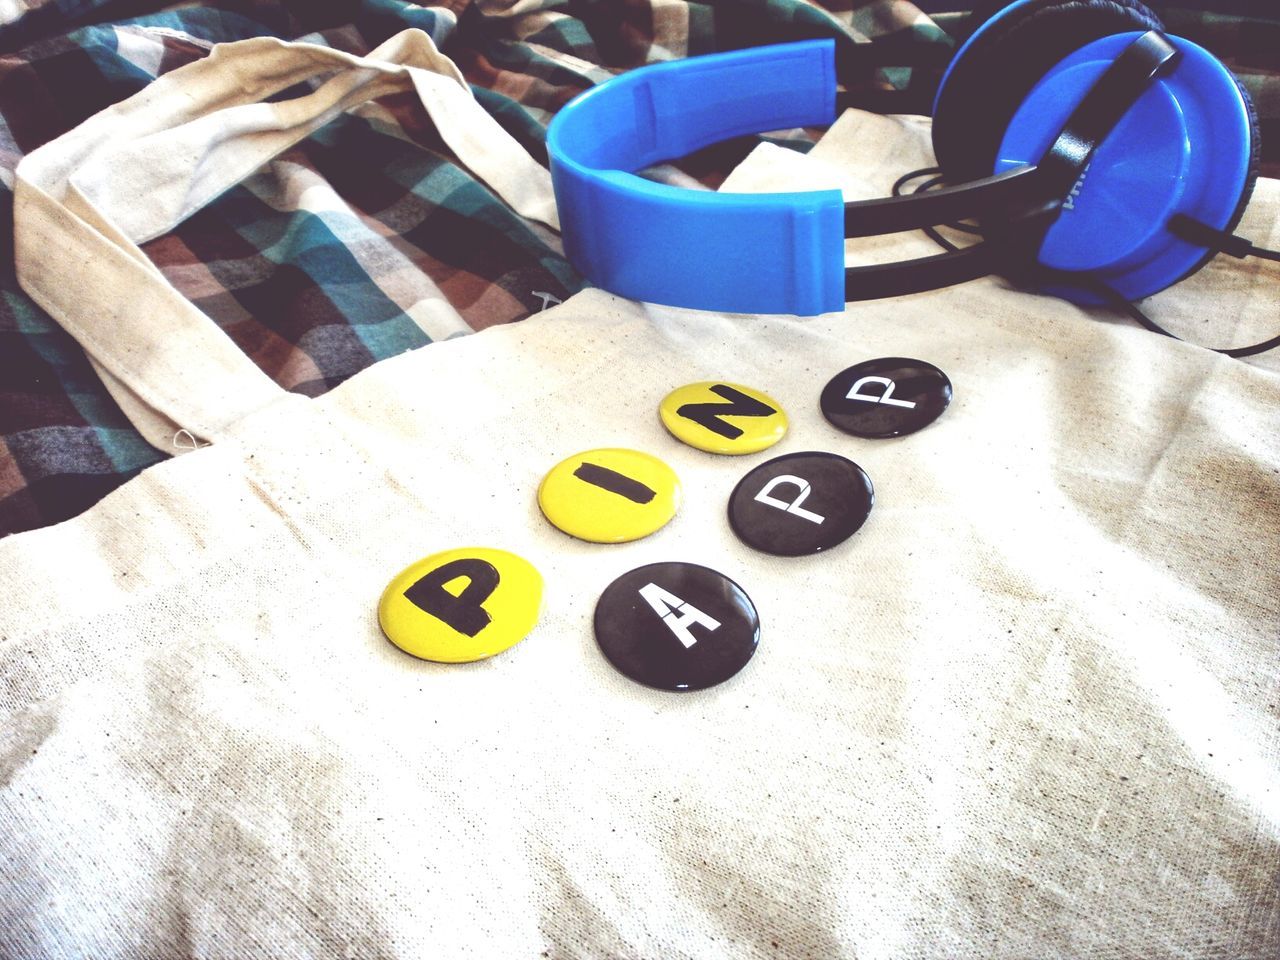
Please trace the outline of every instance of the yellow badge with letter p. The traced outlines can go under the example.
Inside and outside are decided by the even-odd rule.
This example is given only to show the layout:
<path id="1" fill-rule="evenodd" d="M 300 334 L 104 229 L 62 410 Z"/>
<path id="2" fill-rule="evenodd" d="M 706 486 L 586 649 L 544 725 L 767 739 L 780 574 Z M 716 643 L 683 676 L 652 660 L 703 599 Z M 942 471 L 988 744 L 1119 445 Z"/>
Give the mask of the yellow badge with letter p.
<path id="1" fill-rule="evenodd" d="M 716 381 L 706 381 L 683 386 L 669 393 L 660 404 L 659 413 L 665 428 L 678 439 L 695 448 L 717 454 L 751 454 L 765 449 L 780 441 L 788 429 L 788 419 L 778 403 L 766 394 L 742 385 Z"/>
<path id="2" fill-rule="evenodd" d="M 412 564 L 396 576 L 382 593 L 378 609 L 379 623 L 385 635 L 396 646 L 417 658 L 446 663 L 470 662 L 499 654 L 521 640 L 531 631 L 539 617 L 543 584 L 541 575 L 528 561 L 504 550 L 472 546 L 438 553 Z"/>
<path id="3" fill-rule="evenodd" d="M 667 464 L 648 454 L 629 449 L 603 448 L 580 453 L 557 464 L 544 478 L 538 492 L 539 507 L 548 520 L 560 530 L 580 539 L 600 543 L 617 543 L 640 539 L 658 530 L 674 516 L 682 497 L 679 478 Z"/>

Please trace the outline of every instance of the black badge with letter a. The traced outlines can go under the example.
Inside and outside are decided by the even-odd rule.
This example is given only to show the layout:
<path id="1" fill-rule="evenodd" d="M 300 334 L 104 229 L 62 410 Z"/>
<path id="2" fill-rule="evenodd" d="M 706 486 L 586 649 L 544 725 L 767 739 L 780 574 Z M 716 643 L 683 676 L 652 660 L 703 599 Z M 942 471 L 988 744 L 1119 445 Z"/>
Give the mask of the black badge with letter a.
<path id="1" fill-rule="evenodd" d="M 728 509 L 729 522 L 736 535 L 749 546 L 766 553 L 783 556 L 799 556 L 827 550 L 852 536 L 866 521 L 875 499 L 871 480 L 861 467 L 840 455 L 824 452 L 801 452 L 778 457 L 755 468 L 742 479 L 731 494 Z"/>
<path id="2" fill-rule="evenodd" d="M 916 432 L 936 420 L 952 400 L 952 385 L 946 374 L 932 364 L 914 359 L 893 357 L 870 360 L 857 364 L 836 375 L 823 390 L 820 401 L 823 414 L 829 422 L 844 432 L 860 437 L 878 439 L 902 436 Z"/>
<path id="3" fill-rule="evenodd" d="M 713 569 L 689 563 L 669 562 L 646 565 L 624 574 L 607 587 L 597 603 L 594 620 L 595 636 L 603 654 L 617 670 L 632 679 L 658 689 L 684 691 L 702 689 L 723 682 L 738 672 L 751 658 L 759 643 L 760 621 L 752 601 L 738 585 Z"/>

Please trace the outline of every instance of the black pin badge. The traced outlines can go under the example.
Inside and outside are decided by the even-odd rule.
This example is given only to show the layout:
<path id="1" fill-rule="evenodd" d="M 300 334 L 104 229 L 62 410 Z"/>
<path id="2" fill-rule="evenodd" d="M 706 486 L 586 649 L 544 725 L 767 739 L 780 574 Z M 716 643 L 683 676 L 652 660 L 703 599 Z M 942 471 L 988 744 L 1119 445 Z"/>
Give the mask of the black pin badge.
<path id="1" fill-rule="evenodd" d="M 742 542 L 760 551 L 781 556 L 800 556 L 830 549 L 852 536 L 866 522 L 874 502 L 873 484 L 865 471 L 855 463 L 837 454 L 822 452 L 803 452 L 778 457 L 754 469 L 740 481 L 729 498 L 728 514 L 731 527 Z"/>
<path id="2" fill-rule="evenodd" d="M 646 565 L 624 574 L 607 587 L 597 603 L 594 619 L 595 636 L 602 652 L 615 668 L 637 682 L 663 690 L 682 691 L 702 689 L 725 681 L 742 669 L 754 654 L 759 641 L 760 621 L 753 603 L 739 585 L 713 569 L 689 563 L 669 562 Z"/>
<path id="3" fill-rule="evenodd" d="M 935 421 L 952 401 L 952 385 L 946 374 L 932 364 L 914 359 L 893 357 L 870 360 L 852 366 L 833 377 L 821 393 L 821 410 L 826 419 L 840 430 L 859 437 L 879 439 L 903 436 L 916 432 Z"/>

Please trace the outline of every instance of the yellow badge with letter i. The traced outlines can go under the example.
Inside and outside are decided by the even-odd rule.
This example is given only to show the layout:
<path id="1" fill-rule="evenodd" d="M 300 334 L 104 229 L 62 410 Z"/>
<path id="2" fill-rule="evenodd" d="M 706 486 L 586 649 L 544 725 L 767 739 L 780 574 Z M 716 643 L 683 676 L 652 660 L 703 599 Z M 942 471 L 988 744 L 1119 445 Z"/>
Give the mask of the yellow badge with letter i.
<path id="1" fill-rule="evenodd" d="M 579 539 L 600 543 L 618 543 L 636 540 L 652 534 L 673 518 L 680 504 L 682 492 L 678 477 L 668 465 L 650 454 L 622 448 L 601 448 L 580 453 L 559 463 L 548 472 L 538 489 L 538 504 L 545 517 L 560 530 Z"/>
<path id="2" fill-rule="evenodd" d="M 716 381 L 707 381 L 687 385 L 674 390 L 663 399 L 659 408 L 660 417 L 667 430 L 678 439 L 697 449 L 718 454 L 751 454 L 765 449 L 780 441 L 788 429 L 788 420 L 777 401 L 761 392 L 742 385 Z"/>
<path id="3" fill-rule="evenodd" d="M 396 576 L 384 590 L 378 606 L 379 623 L 385 635 L 395 646 L 416 657 L 436 662 L 457 663 L 474 661 L 499 654 L 524 638 L 532 630 L 539 617 L 543 584 L 541 574 L 527 561 L 514 554 L 495 548 L 469 547 L 437 553 L 412 564 Z"/>

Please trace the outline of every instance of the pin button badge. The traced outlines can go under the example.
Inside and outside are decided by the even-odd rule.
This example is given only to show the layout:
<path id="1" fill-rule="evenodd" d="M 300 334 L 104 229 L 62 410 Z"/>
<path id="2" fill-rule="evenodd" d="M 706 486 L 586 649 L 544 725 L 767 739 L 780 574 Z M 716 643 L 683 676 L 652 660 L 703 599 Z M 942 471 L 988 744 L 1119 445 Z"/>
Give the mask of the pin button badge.
<path id="1" fill-rule="evenodd" d="M 469 662 L 499 654 L 521 640 L 532 630 L 539 616 L 543 583 L 541 575 L 529 562 L 512 553 L 497 549 L 476 547 L 456 549 L 428 556 L 401 571 L 384 590 L 378 606 L 379 624 L 389 640 L 405 652 L 422 659 L 447 663 Z"/>
<path id="2" fill-rule="evenodd" d="M 804 452 L 778 457 L 752 470 L 737 485 L 729 498 L 728 515 L 731 528 L 747 546 L 777 556 L 801 556 L 829 549 L 848 539 L 866 522 L 874 501 L 873 485 L 867 474 L 855 463 L 837 454 L 822 452 Z"/>
<path id="3" fill-rule="evenodd" d="M 597 603 L 594 618 L 595 639 L 604 655 L 617 670 L 633 680 L 657 689 L 680 691 L 703 689 L 730 679 L 751 659 L 759 643 L 760 624 L 756 608 L 741 587 L 715 570 L 690 563 L 670 562 L 646 565 L 624 574 L 607 587 Z"/>
<path id="4" fill-rule="evenodd" d="M 952 383 L 940 369 L 924 361 L 894 357 L 870 360 L 853 366 L 836 375 L 826 386 L 821 395 L 821 409 L 827 420 L 840 430 L 859 437 L 878 439 L 909 435 L 927 426 L 940 416 L 952 399 Z"/>
<path id="5" fill-rule="evenodd" d="M 587 451 L 566 459 L 549 471 L 538 489 L 538 505 L 549 522 L 567 534 L 590 542 L 613 543 L 636 540 L 655 532 L 672 519 L 680 503 L 681 491 L 679 479 L 671 468 L 656 457 L 634 450 L 605 448 Z"/>
<path id="6" fill-rule="evenodd" d="M 700 450 L 720 454 L 747 454 L 761 451 L 778 442 L 787 433 L 788 421 L 779 404 L 766 394 L 738 384 L 707 381 L 687 385 L 674 390 L 663 399 L 659 408 L 659 415 L 666 429 L 681 441 Z"/>

